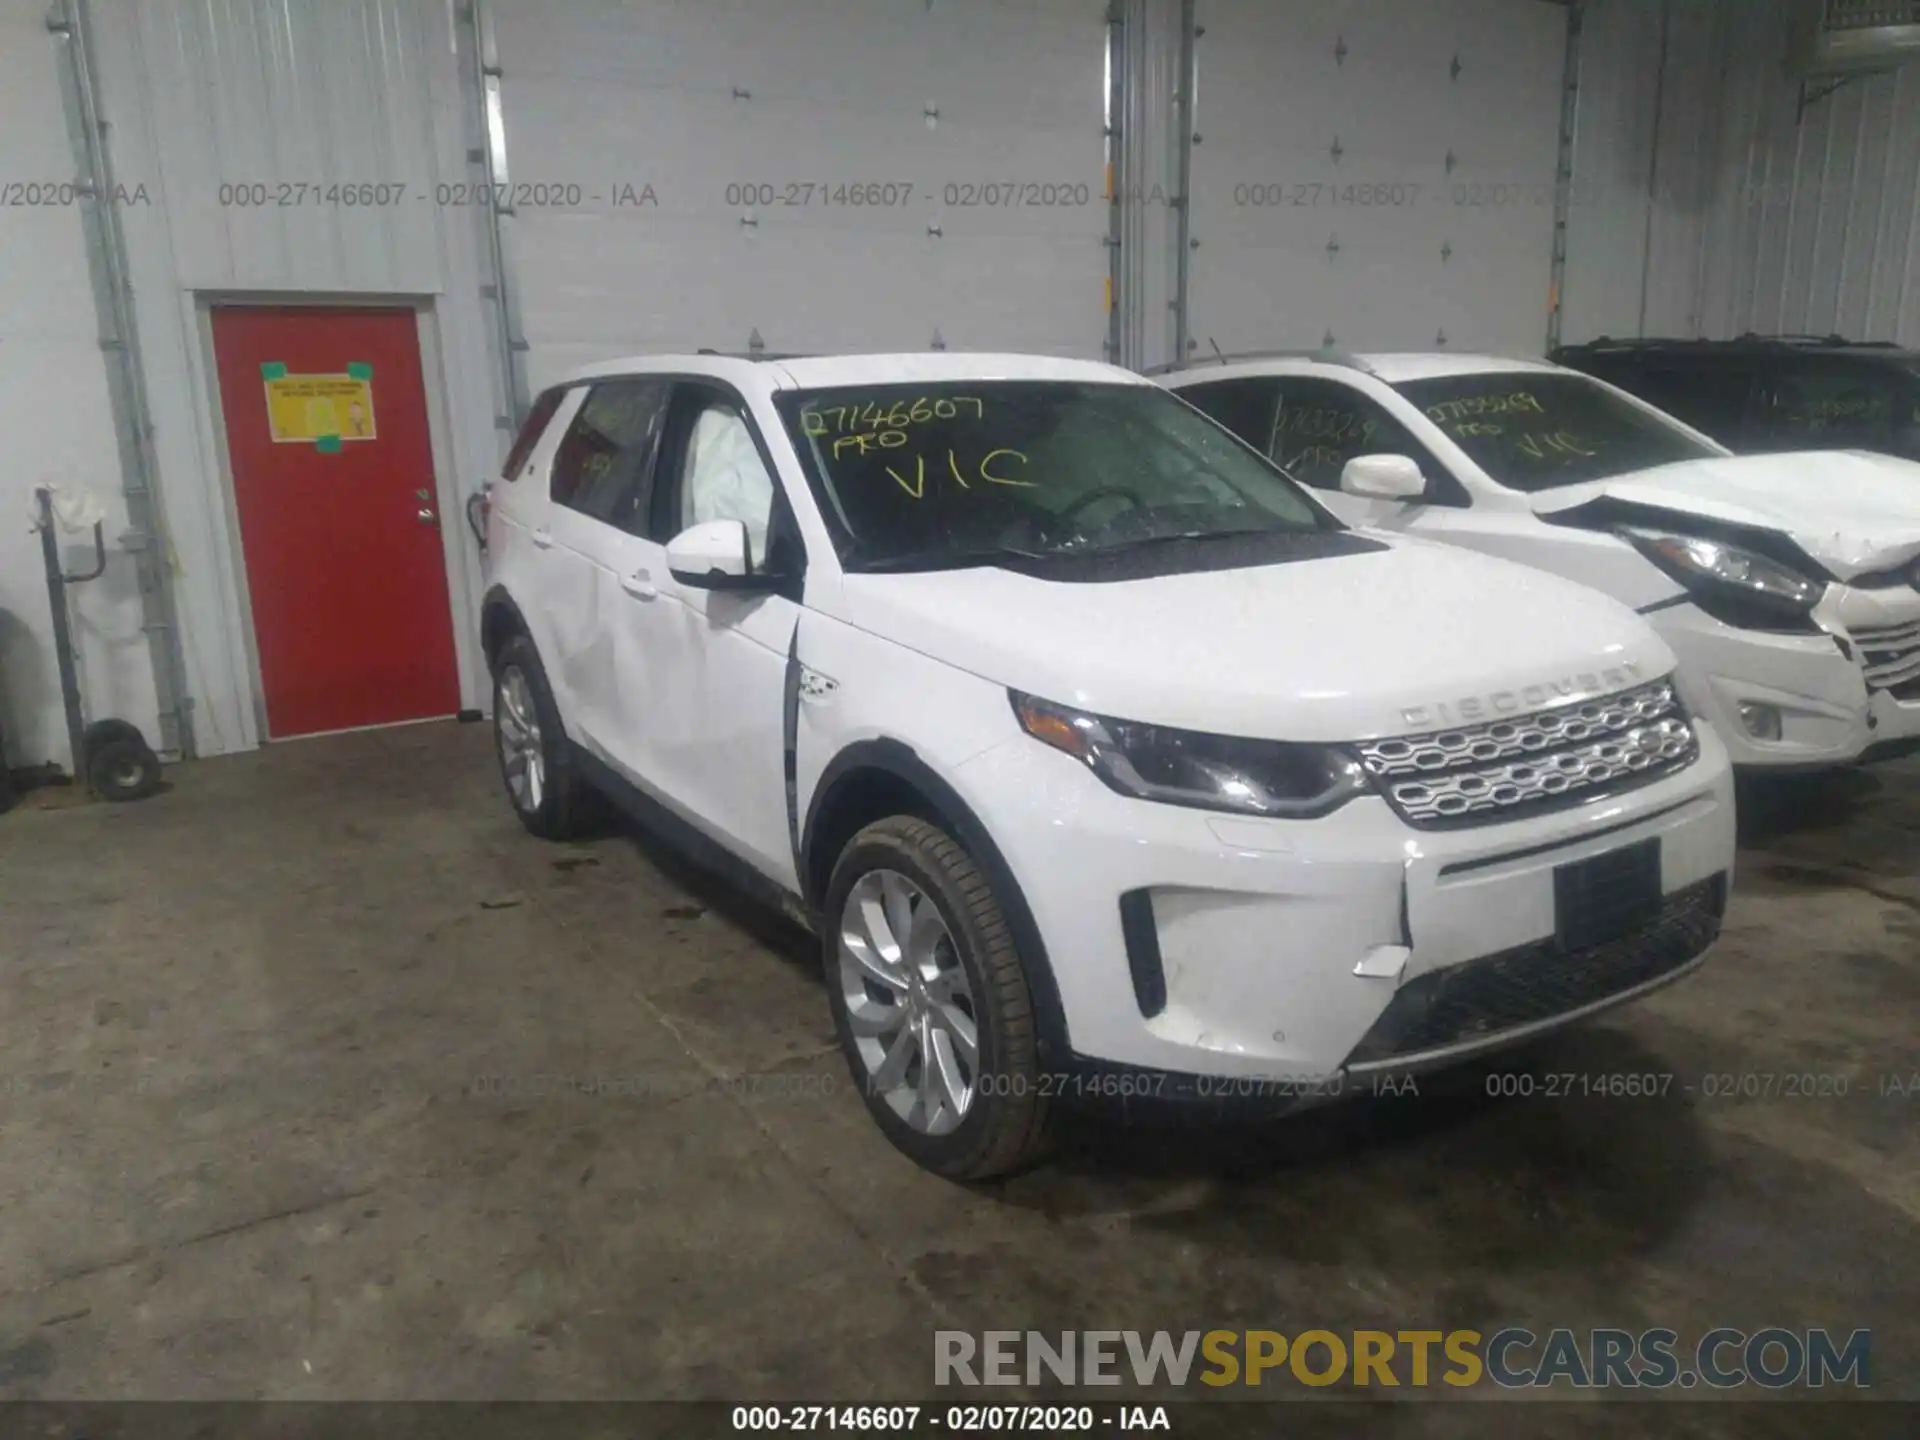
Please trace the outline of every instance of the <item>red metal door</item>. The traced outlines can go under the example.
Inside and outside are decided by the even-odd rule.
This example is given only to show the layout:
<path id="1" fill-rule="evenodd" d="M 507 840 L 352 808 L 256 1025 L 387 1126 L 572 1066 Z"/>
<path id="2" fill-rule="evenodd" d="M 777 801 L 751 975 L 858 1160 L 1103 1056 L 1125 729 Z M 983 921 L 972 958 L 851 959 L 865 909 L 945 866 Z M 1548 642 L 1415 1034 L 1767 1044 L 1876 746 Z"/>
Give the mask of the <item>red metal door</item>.
<path id="1" fill-rule="evenodd" d="M 459 709 L 459 687 L 415 313 L 405 309 L 220 307 L 212 312 L 213 337 L 270 737 L 278 738 L 454 714 Z"/>

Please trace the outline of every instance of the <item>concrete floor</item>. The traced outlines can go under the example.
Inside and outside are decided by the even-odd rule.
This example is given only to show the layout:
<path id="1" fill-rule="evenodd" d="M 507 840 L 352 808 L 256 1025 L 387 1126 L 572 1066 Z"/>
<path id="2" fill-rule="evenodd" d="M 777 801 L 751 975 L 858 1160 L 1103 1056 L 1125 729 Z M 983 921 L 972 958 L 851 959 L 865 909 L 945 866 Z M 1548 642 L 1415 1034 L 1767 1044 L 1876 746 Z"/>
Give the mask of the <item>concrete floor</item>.
<path id="1" fill-rule="evenodd" d="M 299 743 L 173 770 L 171 791 L 144 804 L 17 811 L 0 828 L 0 1397 L 924 1398 L 936 1329 L 1670 1326 L 1690 1338 L 1716 1325 L 1873 1327 L 1876 1393 L 1920 1399 L 1920 1097 L 1880 1095 L 1883 1078 L 1920 1075 L 1920 760 L 1756 793 L 1727 937 L 1706 969 L 1686 983 L 1527 1054 L 1536 1071 L 1672 1072 L 1667 1099 L 1485 1100 L 1478 1078 L 1258 1129 L 1196 1134 L 1086 1127 L 1039 1172 L 976 1191 L 931 1179 L 889 1150 L 848 1088 L 807 942 L 629 835 L 558 849 L 525 836 L 499 796 L 485 728 L 433 725 Z M 1845 1074 L 1846 1098 L 1705 1099 L 1701 1077 L 1742 1072 Z M 648 1096 L 528 1092 L 549 1075 L 651 1077 Z M 1428 1430 L 1478 1434 L 1474 1405 L 1420 1406 Z M 1749 1407 L 1688 1407 L 1704 1434 L 1734 1433 Z M 1591 1407 L 1556 1404 L 1530 1413 L 1574 1433 Z"/>

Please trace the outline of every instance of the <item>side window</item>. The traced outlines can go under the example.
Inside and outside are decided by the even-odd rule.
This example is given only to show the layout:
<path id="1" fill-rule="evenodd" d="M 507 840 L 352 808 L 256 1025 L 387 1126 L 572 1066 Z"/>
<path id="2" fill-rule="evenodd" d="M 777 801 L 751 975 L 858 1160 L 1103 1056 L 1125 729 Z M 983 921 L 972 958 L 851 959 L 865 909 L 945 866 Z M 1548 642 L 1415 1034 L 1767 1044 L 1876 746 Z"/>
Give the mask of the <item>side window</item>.
<path id="1" fill-rule="evenodd" d="M 1270 453 L 1278 396 L 1278 382 L 1270 378 L 1251 377 L 1180 387 L 1176 393 L 1228 430 L 1264 454 Z"/>
<path id="2" fill-rule="evenodd" d="M 594 386 L 577 413 L 556 454 L 551 473 L 551 497 L 556 503 L 638 534 L 636 518 L 645 514 L 648 487 L 666 413 L 670 384 L 664 380 L 636 379 L 603 382 Z"/>
<path id="3" fill-rule="evenodd" d="M 501 468 L 501 477 L 508 482 L 517 480 L 566 393 L 566 387 L 553 387 L 543 392 L 534 402 Z"/>
<path id="4" fill-rule="evenodd" d="M 750 559 L 754 569 L 781 568 L 783 548 L 797 538 L 789 534 L 775 479 L 764 462 L 751 424 L 738 401 L 723 391 L 697 384 L 683 384 L 675 396 L 669 443 L 664 451 L 652 500 L 648 534 L 663 545 L 692 525 L 723 519 L 738 520 L 747 527 Z"/>
<path id="5" fill-rule="evenodd" d="M 1784 448 L 1887 447 L 1893 439 L 1895 399 L 1893 376 L 1846 364 L 1818 366 L 1801 364 L 1784 369 L 1775 378 L 1770 415 L 1771 440 Z"/>
<path id="6" fill-rule="evenodd" d="M 1270 457 L 1302 483 L 1319 489 L 1338 490 L 1345 463 L 1359 455 L 1402 454 L 1418 462 L 1429 483 L 1429 498 L 1437 504 L 1466 504 L 1466 496 L 1451 475 L 1405 427 L 1370 397 L 1349 386 L 1323 379 L 1283 377 L 1279 382 L 1279 405 L 1272 422 Z"/>
<path id="7" fill-rule="evenodd" d="M 1733 446 L 1744 434 L 1754 376 L 1746 367 L 1708 362 L 1692 366 L 1665 364 L 1649 365 L 1641 375 L 1617 382 L 1621 387 L 1712 437 Z"/>

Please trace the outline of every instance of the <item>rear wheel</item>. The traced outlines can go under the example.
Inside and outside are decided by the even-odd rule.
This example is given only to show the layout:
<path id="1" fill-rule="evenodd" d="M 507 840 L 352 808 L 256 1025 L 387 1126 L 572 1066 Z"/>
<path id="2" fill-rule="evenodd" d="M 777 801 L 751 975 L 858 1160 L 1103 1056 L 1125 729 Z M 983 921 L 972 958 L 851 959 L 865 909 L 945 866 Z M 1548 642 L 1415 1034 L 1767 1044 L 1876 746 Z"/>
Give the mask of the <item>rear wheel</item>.
<path id="1" fill-rule="evenodd" d="M 529 832 L 546 839 L 570 839 L 588 832 L 596 820 L 592 793 L 577 772 L 545 674 L 531 640 L 522 634 L 508 638 L 495 659 L 493 721 L 503 782 L 516 814 Z"/>
<path id="2" fill-rule="evenodd" d="M 954 1179 L 983 1179 L 1024 1169 L 1045 1153 L 1051 1113 L 1038 1070 L 1037 1037 L 1031 990 L 997 896 L 968 853 L 948 833 L 923 820 L 898 815 L 866 827 L 851 840 L 835 866 L 824 908 L 823 940 L 830 1002 L 846 1059 L 872 1116 L 894 1145 L 927 1169 Z"/>

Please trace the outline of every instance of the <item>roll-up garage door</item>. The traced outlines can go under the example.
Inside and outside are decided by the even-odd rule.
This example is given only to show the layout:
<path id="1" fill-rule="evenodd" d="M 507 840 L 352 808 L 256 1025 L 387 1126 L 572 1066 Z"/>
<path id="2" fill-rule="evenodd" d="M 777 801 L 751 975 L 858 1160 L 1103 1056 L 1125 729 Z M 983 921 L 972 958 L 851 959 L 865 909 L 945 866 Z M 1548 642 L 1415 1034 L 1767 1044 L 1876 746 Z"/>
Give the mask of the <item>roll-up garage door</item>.
<path id="1" fill-rule="evenodd" d="M 1191 224 L 1190 330 L 1198 354 L 1337 343 L 1347 349 L 1428 349 L 1440 346 L 1538 355 L 1544 340 L 1549 299 L 1558 121 L 1566 35 L 1566 7 L 1541 0 L 1359 0 L 1201 0 Z"/>
<path id="2" fill-rule="evenodd" d="M 564 5 L 494 4 L 512 216 L 503 223 L 535 385 L 572 365 L 639 351 L 745 350 L 756 332 L 770 351 L 956 348 L 1002 348 L 1098 358 L 1106 331 L 1105 7 L 1101 0 L 579 0 Z"/>

